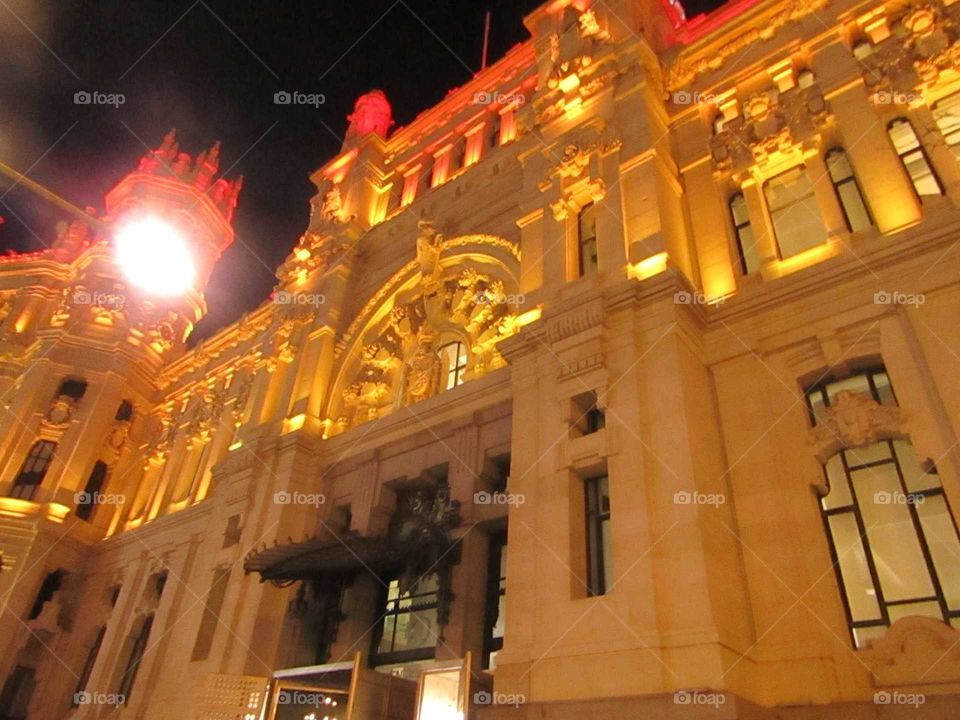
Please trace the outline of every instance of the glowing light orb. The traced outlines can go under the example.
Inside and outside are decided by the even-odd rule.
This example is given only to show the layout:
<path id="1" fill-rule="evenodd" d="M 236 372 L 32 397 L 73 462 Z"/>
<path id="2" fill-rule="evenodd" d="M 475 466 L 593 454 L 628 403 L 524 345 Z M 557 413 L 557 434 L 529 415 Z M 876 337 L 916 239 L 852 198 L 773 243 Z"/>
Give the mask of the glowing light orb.
<path id="1" fill-rule="evenodd" d="M 165 296 L 182 294 L 193 286 L 196 275 L 193 257 L 187 242 L 178 230 L 166 222 L 154 217 L 144 217 L 129 221 L 120 227 L 114 235 L 117 258 L 124 273 L 130 282 L 150 294 Z"/>

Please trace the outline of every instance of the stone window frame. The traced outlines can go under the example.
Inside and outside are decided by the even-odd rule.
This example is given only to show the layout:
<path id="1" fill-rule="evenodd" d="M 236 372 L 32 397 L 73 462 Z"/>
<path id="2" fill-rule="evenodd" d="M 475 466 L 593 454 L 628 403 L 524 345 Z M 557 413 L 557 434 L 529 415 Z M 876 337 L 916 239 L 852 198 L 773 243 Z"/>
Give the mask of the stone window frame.
<path id="1" fill-rule="evenodd" d="M 938 620 L 960 629 L 960 607 L 951 610 L 939 577 L 939 571 L 928 542 L 925 529 L 916 506 L 908 502 L 907 507 L 934 594 L 929 597 L 885 601 L 869 533 L 866 527 L 846 456 L 846 452 L 886 443 L 890 450 L 887 458 L 859 465 L 857 469 L 893 464 L 904 496 L 940 497 L 959 538 L 956 514 L 951 507 L 942 483 L 916 491 L 910 491 L 901 466 L 903 452 L 895 446 L 900 441 L 914 447 L 907 433 L 903 430 L 898 401 L 886 368 L 881 364 L 872 364 L 839 377 L 823 378 L 803 390 L 812 428 L 810 441 L 822 473 L 822 480 L 814 485 L 818 495 L 818 504 L 852 643 L 859 650 L 870 647 L 872 642 L 883 639 L 893 625 L 890 619 L 890 608 L 930 601 L 938 603 L 944 616 Z M 833 516 L 852 516 L 855 520 L 880 618 L 855 621 L 830 521 Z M 828 508 L 825 500 L 831 493 L 827 466 L 836 456 L 840 457 L 842 471 L 851 493 L 850 503 Z M 867 378 L 869 394 L 839 390 L 832 401 L 827 397 L 827 386 L 840 381 L 849 381 L 859 377 Z M 880 628 L 881 634 L 864 633 L 858 638 L 857 630 Z M 925 616 L 906 615 L 896 622 L 929 618 Z M 885 386 L 876 381 L 881 376 L 886 378 Z M 819 410 L 811 400 L 819 396 Z M 928 474 L 937 474 L 935 469 L 927 469 Z"/>

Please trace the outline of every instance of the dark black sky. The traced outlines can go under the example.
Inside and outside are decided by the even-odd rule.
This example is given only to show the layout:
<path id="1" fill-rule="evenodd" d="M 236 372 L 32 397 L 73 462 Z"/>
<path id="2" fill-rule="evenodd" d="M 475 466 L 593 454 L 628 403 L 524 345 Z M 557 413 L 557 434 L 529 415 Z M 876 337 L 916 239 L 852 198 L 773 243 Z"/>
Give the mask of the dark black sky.
<path id="1" fill-rule="evenodd" d="M 102 208 L 102 197 L 170 127 L 177 127 L 182 149 L 193 154 L 222 139 L 221 171 L 246 177 L 235 221 L 237 241 L 221 260 L 207 293 L 210 312 L 195 335 L 206 335 L 257 305 L 274 285 L 273 271 L 305 228 L 313 188 L 307 176 L 337 152 L 355 97 L 377 86 L 386 92 L 400 126 L 465 82 L 479 68 L 484 12 L 492 11 L 491 61 L 528 36 L 521 19 L 543 0 L 337 0 L 1 0 L 0 5 L 0 158 L 78 205 Z M 0 249 L 37 249 L 50 240 L 61 214 L 16 188 L 0 201 Z M 273 94 L 279 90 L 324 94 L 327 103 L 317 108 L 274 105 Z M 122 107 L 76 105 L 72 97 L 79 90 L 124 94 Z M 686 4 L 688 16 L 720 3 L 702 0 Z M 8 185 L 0 180 L 0 196 Z"/>

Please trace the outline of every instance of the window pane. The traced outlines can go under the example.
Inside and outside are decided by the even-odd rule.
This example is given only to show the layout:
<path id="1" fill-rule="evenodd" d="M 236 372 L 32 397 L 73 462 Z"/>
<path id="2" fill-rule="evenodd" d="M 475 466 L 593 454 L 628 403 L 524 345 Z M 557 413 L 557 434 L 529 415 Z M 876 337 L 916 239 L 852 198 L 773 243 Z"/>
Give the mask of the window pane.
<path id="1" fill-rule="evenodd" d="M 889 126 L 888 133 L 913 183 L 916 192 L 921 196 L 942 194 L 941 188 L 930 167 L 911 124 L 906 119 L 897 119 Z"/>
<path id="2" fill-rule="evenodd" d="M 837 187 L 838 194 L 852 232 L 857 232 L 870 226 L 871 222 L 861 193 L 855 180 L 852 179 Z"/>
<path id="3" fill-rule="evenodd" d="M 819 245 L 825 241 L 827 235 L 814 194 L 812 184 L 804 167 L 796 167 L 766 182 L 764 191 L 782 258 L 787 258 Z"/>
<path id="4" fill-rule="evenodd" d="M 877 373 L 873 375 L 873 379 L 879 398 L 879 402 L 883 405 L 897 406 L 897 404 L 887 373 Z"/>
<path id="5" fill-rule="evenodd" d="M 731 212 L 735 225 L 740 226 L 746 224 L 750 221 L 746 202 L 744 197 L 741 193 L 737 193 L 730 201 L 730 206 Z"/>
<path id="6" fill-rule="evenodd" d="M 844 513 L 830 516 L 828 520 L 835 546 L 838 562 L 853 621 L 877 620 L 881 618 L 880 610 L 868 566 L 866 556 L 853 513 Z"/>
<path id="7" fill-rule="evenodd" d="M 913 616 L 922 616 L 931 617 L 939 620 L 943 620 L 943 613 L 939 603 L 932 601 L 914 603 L 899 605 L 893 605 L 888 608 L 888 613 L 891 624 L 904 617 Z"/>
<path id="8" fill-rule="evenodd" d="M 760 268 L 760 258 L 755 237 L 751 226 L 748 225 L 741 228 L 738 232 L 739 249 L 742 254 L 745 270 L 748 274 L 754 272 Z"/>
<path id="9" fill-rule="evenodd" d="M 851 449 L 844 452 L 848 466 L 851 470 L 869 464 L 892 459 L 892 455 L 889 444 L 885 441 L 860 448 Z"/>
<path id="10" fill-rule="evenodd" d="M 921 465 L 911 444 L 903 440 L 898 440 L 893 443 L 908 492 L 919 492 L 930 489 L 939 488 L 941 484 L 938 475 L 934 473 L 927 473 Z"/>
<path id="11" fill-rule="evenodd" d="M 852 499 L 845 471 L 843 467 L 842 456 L 838 453 L 829 459 L 825 467 L 827 477 L 830 487 L 830 493 L 820 500 L 824 509 L 832 509 L 852 505 Z"/>
<path id="12" fill-rule="evenodd" d="M 579 212 L 577 229 L 578 235 L 579 267 L 581 276 L 587 275 L 597 270 L 598 265 L 596 235 L 596 207 L 593 203 L 586 206 Z"/>
<path id="13" fill-rule="evenodd" d="M 825 407 L 822 391 L 818 389 L 807 393 L 816 422 L 822 421 L 823 411 Z"/>
<path id="14" fill-rule="evenodd" d="M 918 503 L 917 509 L 926 539 L 948 607 L 952 610 L 960 609 L 960 542 L 944 498 L 939 495 L 927 496 L 922 503 Z"/>
<path id="15" fill-rule="evenodd" d="M 395 616 L 389 615 L 384 618 L 384 625 L 383 634 L 378 649 L 378 653 L 382 654 L 391 652 L 393 641 L 393 637 L 396 621 Z"/>
<path id="16" fill-rule="evenodd" d="M 960 160 L 960 92 L 938 102 L 933 108 L 933 115 L 942 134 L 947 144 L 953 152 L 956 159 Z"/>
<path id="17" fill-rule="evenodd" d="M 887 633 L 887 625 L 875 626 L 859 628 L 854 628 L 854 635 L 857 648 L 862 648 L 868 646 L 872 641 L 881 637 Z"/>
<path id="18" fill-rule="evenodd" d="M 868 379 L 866 375 L 860 374 L 846 379 L 829 383 L 826 388 L 830 404 L 834 403 L 837 395 L 841 392 L 846 391 L 857 393 L 870 394 L 870 388 Z"/>
<path id="19" fill-rule="evenodd" d="M 885 599 L 889 602 L 931 596 L 934 591 L 907 504 L 903 495 L 898 474 L 893 464 L 887 464 L 851 473 L 870 547 Z"/>
<path id="20" fill-rule="evenodd" d="M 601 534 L 603 549 L 603 582 L 604 592 L 608 591 L 615 581 L 613 574 L 613 560 L 611 526 L 611 521 L 608 519 L 602 522 L 601 529 Z"/>

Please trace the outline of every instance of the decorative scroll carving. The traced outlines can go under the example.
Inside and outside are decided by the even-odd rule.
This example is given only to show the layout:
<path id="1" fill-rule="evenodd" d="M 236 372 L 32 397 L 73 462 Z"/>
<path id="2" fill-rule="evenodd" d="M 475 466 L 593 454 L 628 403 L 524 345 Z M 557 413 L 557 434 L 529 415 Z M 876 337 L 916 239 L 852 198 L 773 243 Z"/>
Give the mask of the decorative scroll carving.
<path id="1" fill-rule="evenodd" d="M 850 449 L 867 446 L 886 439 L 903 437 L 901 412 L 897 407 L 880 405 L 868 395 L 842 390 L 833 401 L 831 406 L 819 412 L 817 424 L 810 432 L 809 442 L 821 464 L 840 449 Z"/>
<path id="2" fill-rule="evenodd" d="M 439 265 L 437 245 L 421 237 L 418 261 L 426 275 L 416 296 L 405 302 L 398 302 L 376 330 L 369 334 L 359 353 L 359 366 L 342 392 L 342 415 L 338 423 L 346 426 L 358 424 L 380 416 L 397 402 L 411 404 L 436 394 L 440 387 L 440 371 L 439 344 L 444 332 L 456 327 L 468 342 L 471 359 L 467 369 L 467 377 L 477 377 L 506 364 L 496 349 L 497 343 L 516 331 L 516 308 L 504 291 L 503 282 L 468 267 L 456 275 L 444 274 Z"/>
<path id="3" fill-rule="evenodd" d="M 902 14 L 897 19 L 887 19 L 888 28 L 887 37 L 875 44 L 871 53 L 862 59 L 865 69 L 863 75 L 866 85 L 879 103 L 909 104 L 919 101 L 925 92 L 937 89 L 940 85 L 956 81 L 960 75 L 960 8 L 939 2 L 907 4 Z"/>
<path id="4" fill-rule="evenodd" d="M 701 73 L 721 68 L 728 58 L 740 52 L 745 48 L 773 37 L 788 23 L 802 18 L 815 12 L 826 5 L 826 0 L 794 0 L 783 10 L 761 19 L 755 27 L 743 29 L 732 41 L 682 53 L 666 72 L 666 87 L 669 92 L 689 86 Z"/>
<path id="5" fill-rule="evenodd" d="M 818 85 L 814 84 L 807 88 L 795 87 L 781 94 L 773 90 L 755 94 L 743 102 L 743 114 L 725 123 L 723 129 L 709 140 L 715 170 L 724 173 L 742 173 L 759 166 L 760 171 L 774 159 L 796 152 L 798 160 L 802 157 L 799 152 L 802 144 L 814 140 L 822 128 L 830 119 L 827 104 Z"/>
<path id="6" fill-rule="evenodd" d="M 884 636 L 874 641 L 869 648 L 858 653 L 869 668 L 878 687 L 903 687 L 916 684 L 918 677 L 931 684 L 957 683 L 960 679 L 960 632 L 941 621 L 930 617 L 908 616 L 895 621 Z"/>

